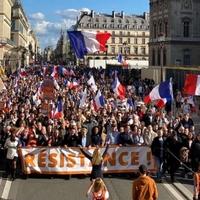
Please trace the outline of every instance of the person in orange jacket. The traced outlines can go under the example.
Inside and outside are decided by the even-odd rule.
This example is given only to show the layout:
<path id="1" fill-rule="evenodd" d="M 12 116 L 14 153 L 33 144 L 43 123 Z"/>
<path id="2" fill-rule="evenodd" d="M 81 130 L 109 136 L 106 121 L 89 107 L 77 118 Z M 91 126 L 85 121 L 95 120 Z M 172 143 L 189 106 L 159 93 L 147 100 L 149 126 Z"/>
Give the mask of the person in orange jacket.
<path id="1" fill-rule="evenodd" d="M 133 182 L 132 191 L 132 200 L 157 200 L 158 198 L 158 192 L 157 187 L 155 182 L 152 178 L 148 176 L 147 171 L 147 167 L 145 165 L 141 165 L 139 166 L 139 170 L 140 176 Z"/>
<path id="2" fill-rule="evenodd" d="M 195 200 L 199 200 L 200 198 L 200 162 L 198 165 L 198 171 L 194 173 L 194 194 L 193 199 Z"/>

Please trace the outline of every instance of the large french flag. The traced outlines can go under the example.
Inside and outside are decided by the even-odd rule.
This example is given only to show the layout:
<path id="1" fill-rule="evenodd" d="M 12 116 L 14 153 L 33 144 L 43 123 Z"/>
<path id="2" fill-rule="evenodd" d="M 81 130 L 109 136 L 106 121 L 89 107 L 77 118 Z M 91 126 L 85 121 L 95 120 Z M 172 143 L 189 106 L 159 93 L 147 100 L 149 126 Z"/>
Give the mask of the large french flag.
<path id="1" fill-rule="evenodd" d="M 89 53 L 94 53 L 100 51 L 106 51 L 106 44 L 111 35 L 110 33 L 95 32 L 83 31 L 68 31 L 68 34 L 70 42 L 76 54 L 77 58 L 82 59 L 84 58 L 84 55 L 86 55 Z"/>
<path id="2" fill-rule="evenodd" d="M 113 91 L 117 96 L 118 97 L 122 100 L 125 98 L 126 93 L 126 89 L 120 82 L 117 76 L 115 76 L 115 79 L 113 84 L 112 85 L 112 89 Z"/>
<path id="3" fill-rule="evenodd" d="M 166 80 L 168 81 L 161 82 L 160 84 L 153 88 L 149 95 L 144 98 L 144 102 L 147 104 L 152 102 L 153 101 L 157 101 L 157 106 L 161 108 L 162 107 L 168 102 L 172 101 L 173 99 L 173 92 L 171 80 Z"/>
<path id="4" fill-rule="evenodd" d="M 97 111 L 101 108 L 104 107 L 105 103 L 105 101 L 104 96 L 101 94 L 100 89 L 94 99 L 94 107 L 95 111 Z"/>
<path id="5" fill-rule="evenodd" d="M 59 119 L 63 118 L 63 103 L 61 99 L 60 98 L 57 102 L 56 110 L 55 111 L 53 115 L 54 120 L 55 119 Z"/>
<path id="6" fill-rule="evenodd" d="M 184 87 L 184 93 L 188 95 L 193 95 L 191 96 L 198 95 L 196 96 L 200 95 L 200 75 L 192 74 L 187 74 L 186 77 Z"/>

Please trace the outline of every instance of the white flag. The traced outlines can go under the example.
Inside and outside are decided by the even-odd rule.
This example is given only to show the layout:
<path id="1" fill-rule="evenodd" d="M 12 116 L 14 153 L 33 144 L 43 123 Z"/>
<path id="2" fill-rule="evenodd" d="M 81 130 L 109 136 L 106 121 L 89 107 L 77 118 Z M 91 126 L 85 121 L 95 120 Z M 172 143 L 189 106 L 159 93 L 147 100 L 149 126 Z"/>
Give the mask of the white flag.
<path id="1" fill-rule="evenodd" d="M 86 89 L 82 92 L 82 96 L 80 100 L 80 104 L 79 107 L 82 108 L 86 105 L 87 93 L 87 89 L 85 88 Z"/>
<path id="2" fill-rule="evenodd" d="M 93 76 L 92 75 L 88 81 L 87 80 L 88 86 L 89 84 L 94 92 L 95 92 L 99 89 L 97 87 Z"/>

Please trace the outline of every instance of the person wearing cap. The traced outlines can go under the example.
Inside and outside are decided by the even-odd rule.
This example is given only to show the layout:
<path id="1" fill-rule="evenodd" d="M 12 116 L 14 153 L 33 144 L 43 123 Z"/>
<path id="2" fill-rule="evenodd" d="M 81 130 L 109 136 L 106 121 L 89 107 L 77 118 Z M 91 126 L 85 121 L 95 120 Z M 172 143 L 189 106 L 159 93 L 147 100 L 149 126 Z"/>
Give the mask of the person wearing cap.
<path id="1" fill-rule="evenodd" d="M 157 200 L 158 198 L 158 192 L 156 184 L 154 180 L 150 177 L 149 177 L 147 173 L 148 173 L 147 167 L 144 165 L 140 165 L 139 168 L 139 172 L 140 176 L 134 182 L 133 180 L 132 191 L 132 200 Z"/>

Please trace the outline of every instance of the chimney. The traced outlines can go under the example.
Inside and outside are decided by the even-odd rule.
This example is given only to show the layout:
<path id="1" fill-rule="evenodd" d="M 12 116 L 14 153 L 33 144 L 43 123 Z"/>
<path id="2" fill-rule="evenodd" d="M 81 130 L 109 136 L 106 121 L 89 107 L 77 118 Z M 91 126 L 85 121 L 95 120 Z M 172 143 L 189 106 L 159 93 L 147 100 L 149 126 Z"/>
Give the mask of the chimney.
<path id="1" fill-rule="evenodd" d="M 144 19 L 148 21 L 149 21 L 149 13 L 145 12 L 144 12 L 143 16 L 144 14 Z"/>
<path id="2" fill-rule="evenodd" d="M 94 18 L 94 10 L 91 10 L 91 18 Z"/>
<path id="3" fill-rule="evenodd" d="M 116 14 L 115 11 L 112 11 L 112 16 L 114 19 Z"/>
<path id="4" fill-rule="evenodd" d="M 124 11 L 121 11 L 121 18 L 124 19 L 125 15 Z"/>

